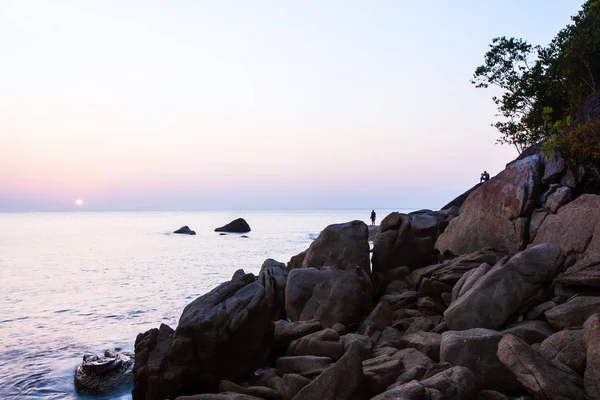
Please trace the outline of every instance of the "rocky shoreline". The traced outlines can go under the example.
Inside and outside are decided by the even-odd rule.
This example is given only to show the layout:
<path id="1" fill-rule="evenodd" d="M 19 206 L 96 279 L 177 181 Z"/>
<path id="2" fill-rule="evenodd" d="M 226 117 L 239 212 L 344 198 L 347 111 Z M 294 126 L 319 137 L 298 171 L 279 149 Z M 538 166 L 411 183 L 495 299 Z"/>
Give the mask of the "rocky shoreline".
<path id="1" fill-rule="evenodd" d="M 395 212 L 385 217 L 377 228 L 355 221 L 327 226 L 307 249 L 284 263 L 267 258 L 256 277 L 239 269 L 231 279 L 185 306 L 176 329 L 164 325 L 139 334 L 135 341 L 133 400 L 407 400 L 600 399 L 600 195 L 588 192 L 588 174 L 585 167 L 540 154 L 538 146 L 527 150 L 496 176 L 464 193 L 439 211 L 422 210 L 407 214 Z M 108 352 L 104 357 L 88 356 L 78 371 L 79 390 L 110 388 L 122 371 L 130 372 L 131 356 Z M 250 231 L 249 225 L 233 231 Z"/>
<path id="2" fill-rule="evenodd" d="M 504 171 L 439 211 L 423 210 L 409 214 L 391 213 L 381 223 L 376 233 L 360 220 L 326 227 L 307 250 L 295 256 L 286 264 L 266 259 L 257 277 L 237 270 L 232 279 L 190 303 L 183 311 L 176 330 L 164 325 L 138 335 L 135 346 L 133 399 L 224 400 L 291 400 L 314 399 L 348 400 L 489 399 L 600 399 L 600 197 L 581 190 L 585 171 L 556 157 L 548 159 L 536 153 L 510 163 Z M 371 258 L 368 237 L 375 239 Z"/>

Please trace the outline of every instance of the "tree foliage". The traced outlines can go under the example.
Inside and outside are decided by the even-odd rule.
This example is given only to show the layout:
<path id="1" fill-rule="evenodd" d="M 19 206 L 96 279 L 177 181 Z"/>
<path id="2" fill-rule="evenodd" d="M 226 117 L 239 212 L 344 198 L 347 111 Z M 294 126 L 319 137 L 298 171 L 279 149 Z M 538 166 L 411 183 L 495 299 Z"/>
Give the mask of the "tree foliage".
<path id="1" fill-rule="evenodd" d="M 494 85 L 502 90 L 502 96 L 492 98 L 498 108 L 498 114 L 502 119 L 493 124 L 501 133 L 497 143 L 514 145 L 520 153 L 525 148 L 549 136 L 555 123 L 566 118 L 580 107 L 586 99 L 600 91 L 600 0 L 587 0 L 577 15 L 572 17 L 572 23 L 561 30 L 548 46 L 531 45 L 523 39 L 500 37 L 493 39 L 490 49 L 484 56 L 484 64 L 476 69 L 471 82 L 478 88 L 486 88 Z"/>

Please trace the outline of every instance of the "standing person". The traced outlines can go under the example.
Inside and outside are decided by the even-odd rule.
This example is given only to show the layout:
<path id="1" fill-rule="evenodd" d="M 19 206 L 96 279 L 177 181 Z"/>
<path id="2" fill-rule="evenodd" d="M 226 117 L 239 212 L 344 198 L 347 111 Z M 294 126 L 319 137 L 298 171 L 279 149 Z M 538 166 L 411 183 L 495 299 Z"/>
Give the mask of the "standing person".
<path id="1" fill-rule="evenodd" d="M 373 225 L 375 225 L 376 215 L 375 211 L 373 210 L 372 209 L 370 217 L 372 224 Z"/>
<path id="2" fill-rule="evenodd" d="M 489 173 L 486 172 L 488 171 L 483 170 L 485 171 L 481 174 L 480 183 L 488 181 L 490 178 Z"/>

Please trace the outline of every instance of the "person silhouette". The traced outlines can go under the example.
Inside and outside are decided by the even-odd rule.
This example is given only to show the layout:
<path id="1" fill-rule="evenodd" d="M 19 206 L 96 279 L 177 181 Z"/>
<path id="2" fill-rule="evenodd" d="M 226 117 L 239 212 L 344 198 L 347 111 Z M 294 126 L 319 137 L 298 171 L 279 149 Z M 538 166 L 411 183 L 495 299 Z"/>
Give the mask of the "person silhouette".
<path id="1" fill-rule="evenodd" d="M 483 170 L 485 171 L 481 174 L 480 181 L 481 182 L 479 183 L 488 181 L 490 178 L 489 172 L 488 174 L 487 171 Z"/>
<path id="2" fill-rule="evenodd" d="M 375 211 L 373 210 L 372 209 L 370 217 L 372 224 L 373 225 L 375 225 L 376 215 Z"/>

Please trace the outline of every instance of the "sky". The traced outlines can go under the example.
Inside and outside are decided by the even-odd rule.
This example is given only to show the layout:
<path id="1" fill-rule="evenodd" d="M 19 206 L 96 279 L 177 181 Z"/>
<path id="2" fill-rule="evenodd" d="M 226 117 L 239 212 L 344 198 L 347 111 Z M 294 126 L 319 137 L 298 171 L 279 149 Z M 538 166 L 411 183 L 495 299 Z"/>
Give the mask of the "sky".
<path id="1" fill-rule="evenodd" d="M 533 44 L 547 44 L 581 7 L 582 0 L 426 0 L 235 1 L 133 0 L 96 1 L 58 0 L 0 0 L 0 211 L 95 210 L 350 209 L 439 208 L 478 182 L 483 169 L 494 175 L 519 154 L 513 147 L 494 144 L 499 134 L 490 124 L 496 121 L 492 90 L 476 89 L 469 81 L 495 36 L 521 37 Z"/>

